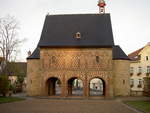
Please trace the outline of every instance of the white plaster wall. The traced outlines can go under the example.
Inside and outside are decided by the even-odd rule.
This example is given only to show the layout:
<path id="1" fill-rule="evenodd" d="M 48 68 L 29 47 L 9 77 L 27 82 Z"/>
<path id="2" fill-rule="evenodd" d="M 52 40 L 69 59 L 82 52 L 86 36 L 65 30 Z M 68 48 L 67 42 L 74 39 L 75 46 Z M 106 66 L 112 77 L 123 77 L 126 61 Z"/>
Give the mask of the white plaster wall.
<path id="1" fill-rule="evenodd" d="M 134 86 L 130 89 L 133 91 L 143 91 L 144 86 L 143 81 L 144 83 L 143 77 L 146 77 L 147 70 L 147 66 L 150 66 L 150 45 L 146 45 L 143 50 L 138 54 L 141 55 L 141 60 L 134 62 L 136 61 L 131 61 L 130 67 L 133 67 L 134 68 L 134 72 L 132 76 L 129 78 L 132 79 L 134 80 Z M 142 81 L 142 88 L 139 88 L 137 87 L 139 83 L 139 79 L 142 79 L 143 83 Z M 142 67 L 142 73 L 139 75 L 137 75 L 138 71 L 138 67 Z M 146 56 L 148 56 L 148 60 L 146 60 Z"/>

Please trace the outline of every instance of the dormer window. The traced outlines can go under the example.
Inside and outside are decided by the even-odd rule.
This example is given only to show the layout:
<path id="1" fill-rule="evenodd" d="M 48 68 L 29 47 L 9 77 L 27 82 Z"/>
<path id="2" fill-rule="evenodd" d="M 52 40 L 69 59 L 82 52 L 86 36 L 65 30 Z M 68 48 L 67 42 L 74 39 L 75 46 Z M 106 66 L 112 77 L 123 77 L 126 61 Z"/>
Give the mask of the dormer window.
<path id="1" fill-rule="evenodd" d="M 81 34 L 82 33 L 78 32 L 75 34 L 75 38 L 80 39 L 81 38 Z"/>

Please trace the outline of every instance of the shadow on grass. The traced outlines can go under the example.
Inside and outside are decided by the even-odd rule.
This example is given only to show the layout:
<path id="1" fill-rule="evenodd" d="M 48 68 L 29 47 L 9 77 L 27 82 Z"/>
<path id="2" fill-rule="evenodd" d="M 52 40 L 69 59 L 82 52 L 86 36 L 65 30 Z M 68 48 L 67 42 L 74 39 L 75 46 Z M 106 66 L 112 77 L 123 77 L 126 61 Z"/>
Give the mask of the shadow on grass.
<path id="1" fill-rule="evenodd" d="M 26 99 L 23 98 L 11 97 L 0 97 L 0 104 L 5 103 L 14 102 L 18 101 L 22 101 Z"/>

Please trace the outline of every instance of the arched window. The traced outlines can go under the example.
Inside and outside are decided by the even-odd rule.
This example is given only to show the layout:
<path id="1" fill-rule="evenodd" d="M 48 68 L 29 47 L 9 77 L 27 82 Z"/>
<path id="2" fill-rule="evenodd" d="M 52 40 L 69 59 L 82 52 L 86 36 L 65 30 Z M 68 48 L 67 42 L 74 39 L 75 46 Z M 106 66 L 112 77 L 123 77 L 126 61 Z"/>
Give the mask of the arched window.
<path id="1" fill-rule="evenodd" d="M 99 63 L 100 63 L 100 59 L 99 56 L 96 56 L 96 62 Z"/>

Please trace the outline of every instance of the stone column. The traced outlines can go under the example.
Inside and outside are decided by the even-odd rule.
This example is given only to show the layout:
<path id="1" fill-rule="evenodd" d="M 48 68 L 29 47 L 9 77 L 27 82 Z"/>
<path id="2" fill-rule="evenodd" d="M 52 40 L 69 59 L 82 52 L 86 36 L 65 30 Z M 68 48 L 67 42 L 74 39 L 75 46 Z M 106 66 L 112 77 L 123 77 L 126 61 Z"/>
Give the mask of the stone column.
<path id="1" fill-rule="evenodd" d="M 55 82 L 51 81 L 49 83 L 49 94 L 50 96 L 55 95 Z"/>
<path id="2" fill-rule="evenodd" d="M 89 84 L 87 80 L 87 76 L 86 75 L 84 82 L 83 86 L 84 84 L 83 89 L 84 87 L 83 91 L 83 95 L 86 99 L 89 95 Z"/>
<path id="3" fill-rule="evenodd" d="M 106 98 L 112 98 L 113 97 L 112 90 L 113 87 L 109 86 L 113 84 L 109 83 L 111 82 L 109 77 L 106 82 L 105 80 L 105 93 L 104 93 Z"/>
<path id="4" fill-rule="evenodd" d="M 40 96 L 48 96 L 48 85 L 47 80 L 45 83 L 44 78 L 45 77 L 41 78 L 40 85 L 40 90 L 41 88 L 40 92 Z M 43 81 L 44 81 L 44 82 L 43 83 Z"/>
<path id="5" fill-rule="evenodd" d="M 107 99 L 109 96 L 109 88 L 108 83 L 105 83 L 105 88 L 104 95 Z"/>
<path id="6" fill-rule="evenodd" d="M 67 86 L 64 82 L 61 86 L 61 96 L 63 97 L 67 97 L 68 93 Z"/>
<path id="7" fill-rule="evenodd" d="M 70 84 L 68 84 L 68 95 L 71 96 L 72 94 L 72 85 Z"/>
<path id="8" fill-rule="evenodd" d="M 61 86 L 61 96 L 63 97 L 67 97 L 68 93 L 67 86 L 67 82 L 65 76 L 63 76 Z"/>

